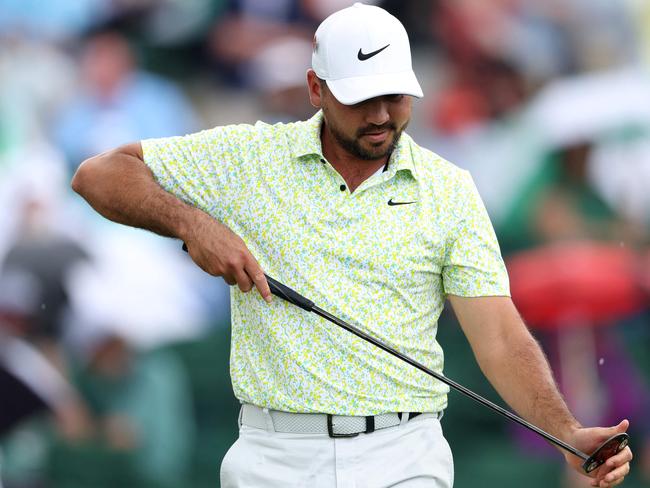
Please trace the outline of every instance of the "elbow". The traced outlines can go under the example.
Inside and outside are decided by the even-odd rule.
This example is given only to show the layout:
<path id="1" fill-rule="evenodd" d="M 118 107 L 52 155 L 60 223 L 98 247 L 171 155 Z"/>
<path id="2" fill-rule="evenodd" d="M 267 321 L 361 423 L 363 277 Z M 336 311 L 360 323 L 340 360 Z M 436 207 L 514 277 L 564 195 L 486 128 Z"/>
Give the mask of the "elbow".
<path id="1" fill-rule="evenodd" d="M 83 186 L 81 172 L 81 165 L 76 171 L 71 181 L 71 186 L 72 190 L 78 194 L 81 194 L 82 188 Z M 84 164 L 83 162 L 82 165 Z"/>
<path id="2" fill-rule="evenodd" d="M 81 163 L 81 164 L 76 171 L 71 181 L 71 187 L 73 191 L 80 195 L 85 197 L 91 184 L 93 177 L 93 162 L 94 158 L 89 158 Z"/>
<path id="3" fill-rule="evenodd" d="M 101 195 L 108 189 L 113 188 L 121 182 L 123 173 L 133 174 L 136 167 L 133 163 L 138 161 L 143 162 L 142 150 L 139 143 L 134 143 L 111 150 L 89 158 L 82 162 L 76 171 L 71 181 L 71 189 L 86 199 L 92 195 L 96 196 Z"/>

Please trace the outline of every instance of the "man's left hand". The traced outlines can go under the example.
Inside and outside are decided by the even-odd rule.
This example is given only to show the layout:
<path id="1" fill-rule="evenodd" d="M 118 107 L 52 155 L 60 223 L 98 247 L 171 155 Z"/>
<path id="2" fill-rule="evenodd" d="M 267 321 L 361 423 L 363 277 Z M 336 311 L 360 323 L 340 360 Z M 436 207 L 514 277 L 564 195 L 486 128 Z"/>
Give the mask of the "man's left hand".
<path id="1" fill-rule="evenodd" d="M 624 448 L 621 452 L 607 459 L 605 463 L 588 475 L 593 478 L 591 486 L 602 488 L 608 488 L 616 486 L 622 483 L 625 477 L 629 473 L 630 467 L 630 461 L 633 456 L 629 446 Z M 626 432 L 629 426 L 629 420 L 623 420 L 618 425 L 607 428 L 602 427 L 586 428 L 581 428 L 574 431 L 571 437 L 567 442 L 586 454 L 591 454 L 608 439 L 617 434 Z M 568 463 L 575 469 L 583 474 L 582 465 L 583 461 L 579 458 L 569 453 L 565 453 L 565 457 Z"/>

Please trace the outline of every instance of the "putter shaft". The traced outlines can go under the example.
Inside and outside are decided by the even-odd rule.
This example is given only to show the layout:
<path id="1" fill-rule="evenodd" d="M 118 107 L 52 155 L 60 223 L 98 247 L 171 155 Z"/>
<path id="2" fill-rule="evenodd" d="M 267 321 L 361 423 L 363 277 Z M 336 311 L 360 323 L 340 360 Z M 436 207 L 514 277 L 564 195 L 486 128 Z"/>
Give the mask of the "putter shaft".
<path id="1" fill-rule="evenodd" d="M 339 326 L 390 354 L 402 360 L 442 382 L 496 412 L 535 432 L 552 443 L 564 449 L 585 461 L 590 457 L 586 454 L 500 406 L 488 400 L 441 374 L 434 371 L 415 360 L 403 354 L 379 340 L 369 335 L 358 328 L 346 322 L 315 305 L 313 301 L 306 298 L 285 285 L 270 277 L 265 275 L 273 294 L 310 312 L 314 313 Z"/>
<path id="2" fill-rule="evenodd" d="M 314 306 L 312 312 L 341 327 L 392 355 L 402 360 L 462 393 L 485 406 L 505 416 L 523 426 L 537 433 L 549 441 L 579 457 L 585 461 L 589 458 L 589 456 L 550 434 L 514 414 L 500 406 L 486 399 L 458 383 L 434 371 L 415 360 L 401 353 L 357 328 L 341 320 L 316 306 Z"/>

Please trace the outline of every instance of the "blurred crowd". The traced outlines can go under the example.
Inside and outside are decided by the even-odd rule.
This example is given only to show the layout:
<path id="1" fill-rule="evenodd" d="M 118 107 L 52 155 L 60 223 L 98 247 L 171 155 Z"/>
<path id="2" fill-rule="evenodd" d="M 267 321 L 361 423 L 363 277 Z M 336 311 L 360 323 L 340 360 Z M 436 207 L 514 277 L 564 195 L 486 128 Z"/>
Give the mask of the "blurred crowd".
<path id="1" fill-rule="evenodd" d="M 176 242 L 105 222 L 69 189 L 71 176 L 83 159 L 129 141 L 188 133 L 219 124 L 303 119 L 312 115 L 305 84 L 315 28 L 329 14 L 354 2 L 343 0 L 3 0 L 0 4 L 0 485 L 4 488 L 217 487 L 219 461 L 236 435 L 236 404 L 228 381 L 229 329 L 229 287 L 197 270 Z M 636 458 L 628 487 L 650 484 L 650 182 L 650 3 L 643 0 L 366 0 L 389 10 L 404 22 L 411 39 L 415 70 L 426 96 L 416 103 L 409 131 L 419 143 L 471 172 L 495 226 L 509 270 L 515 303 L 545 349 L 569 405 L 582 423 L 613 426 L 621 418 L 630 418 Z M 560 456 L 549 446 L 452 396 L 443 424 L 456 456 L 456 486 L 474 486 L 477 478 L 486 486 L 587 486 L 564 471 Z M 440 340 L 447 354 L 446 374 L 481 391 L 485 384 L 449 312 L 441 317 Z"/>

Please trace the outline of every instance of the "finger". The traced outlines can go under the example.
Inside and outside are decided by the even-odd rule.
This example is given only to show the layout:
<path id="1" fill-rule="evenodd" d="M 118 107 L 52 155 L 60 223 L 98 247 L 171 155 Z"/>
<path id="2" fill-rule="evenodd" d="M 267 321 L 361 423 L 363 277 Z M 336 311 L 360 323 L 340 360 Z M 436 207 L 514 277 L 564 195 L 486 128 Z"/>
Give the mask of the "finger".
<path id="1" fill-rule="evenodd" d="M 603 480 L 599 485 L 596 485 L 600 488 L 611 488 L 619 485 L 624 482 L 624 477 L 611 482 L 608 482 Z"/>
<path id="2" fill-rule="evenodd" d="M 614 486 L 613 482 L 614 483 L 618 484 L 618 482 L 624 478 L 630 471 L 630 466 L 628 461 L 620 466 L 610 471 L 608 470 L 601 472 L 598 477 L 596 482 L 598 486 L 605 487 Z"/>
<path id="3" fill-rule="evenodd" d="M 614 426 L 609 427 L 605 427 L 593 428 L 592 430 L 598 432 L 598 436 L 604 441 L 615 435 L 626 432 L 630 425 L 629 420 L 625 419 L 618 424 Z"/>
<path id="4" fill-rule="evenodd" d="M 594 428 L 593 430 L 598 432 L 598 436 L 600 437 L 603 442 L 612 437 L 618 434 L 626 432 L 630 424 L 628 420 L 624 419 L 618 424 L 614 426 L 603 428 Z"/>
<path id="5" fill-rule="evenodd" d="M 235 272 L 235 276 L 237 284 L 239 288 L 242 292 L 247 292 L 251 290 L 253 286 L 253 282 L 249 276 L 244 269 L 240 269 Z"/>
<path id="6" fill-rule="evenodd" d="M 629 471 L 629 462 L 632 460 L 633 456 L 632 452 L 628 446 L 619 453 L 611 457 L 606 460 L 605 464 L 600 467 L 597 473 L 597 477 L 598 481 L 603 479 L 611 472 L 620 467 L 627 465 Z"/>
<path id="7" fill-rule="evenodd" d="M 621 478 L 610 485 L 612 487 L 617 486 L 623 483 L 623 482 L 625 478 Z"/>
<path id="8" fill-rule="evenodd" d="M 602 480 L 611 472 L 617 468 L 629 463 L 632 460 L 633 456 L 631 449 L 628 446 L 619 453 L 607 459 L 605 463 L 595 472 L 596 476 L 596 483 L 598 483 Z"/>
<path id="9" fill-rule="evenodd" d="M 633 459 L 633 455 L 631 450 L 628 445 L 622 451 L 611 457 L 606 460 L 605 466 L 609 468 L 614 468 L 622 465 L 625 463 L 627 463 Z"/>
<path id="10" fill-rule="evenodd" d="M 627 419 L 623 419 L 619 424 L 609 429 L 612 431 L 612 435 L 619 433 L 623 433 L 626 432 L 629 427 L 629 422 Z"/>
<path id="11" fill-rule="evenodd" d="M 222 277 L 227 284 L 231 286 L 235 285 L 237 282 L 235 278 L 233 276 L 229 275 L 223 275 Z"/>
<path id="12" fill-rule="evenodd" d="M 269 286 L 262 269 L 257 262 L 253 258 L 251 262 L 245 268 L 248 275 L 253 281 L 255 286 L 262 297 L 269 304 L 272 300 L 272 295 Z"/>
<path id="13" fill-rule="evenodd" d="M 608 473 L 604 478 L 605 483 L 612 483 L 624 477 L 629 473 L 630 467 L 629 463 L 626 463 Z"/>

